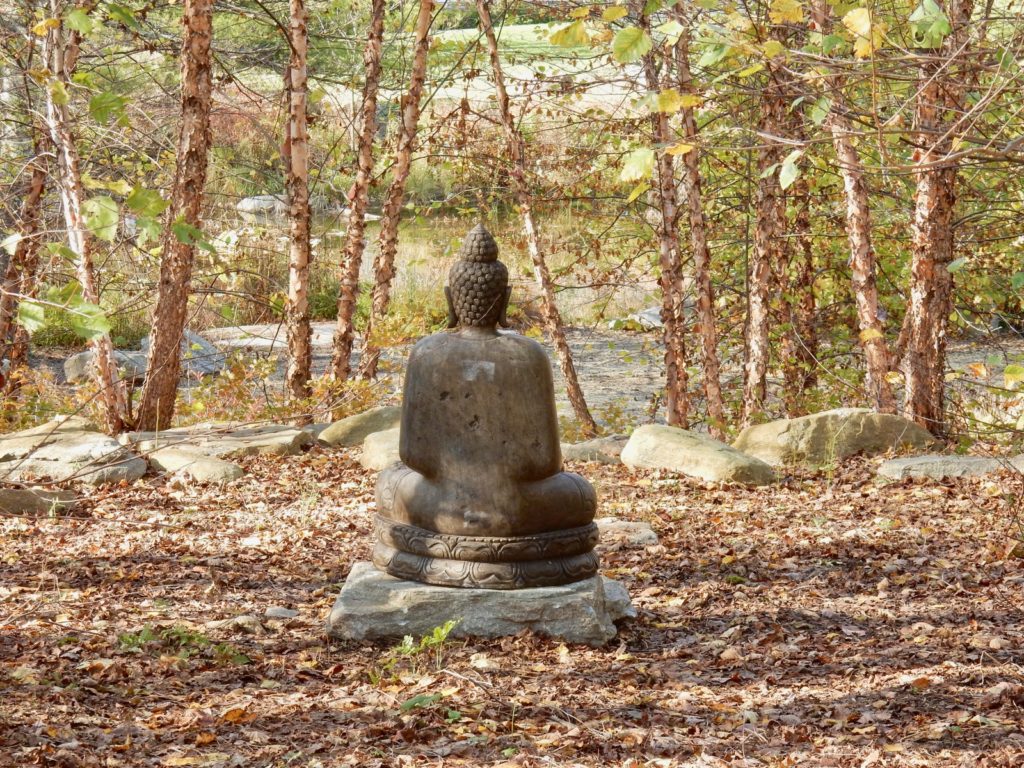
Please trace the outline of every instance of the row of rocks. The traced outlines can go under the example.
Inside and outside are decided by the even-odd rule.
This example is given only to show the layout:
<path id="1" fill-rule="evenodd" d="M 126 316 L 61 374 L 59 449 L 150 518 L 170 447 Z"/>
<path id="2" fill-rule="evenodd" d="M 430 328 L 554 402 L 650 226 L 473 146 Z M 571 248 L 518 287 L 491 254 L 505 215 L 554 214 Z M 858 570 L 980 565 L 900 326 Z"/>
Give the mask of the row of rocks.
<path id="1" fill-rule="evenodd" d="M 181 360 L 182 372 L 186 377 L 196 379 L 216 374 L 223 370 L 226 364 L 226 357 L 216 346 L 198 334 L 186 330 L 183 335 L 181 346 Z M 150 341 L 148 336 L 142 339 L 140 351 L 115 350 L 114 357 L 123 380 L 140 381 L 145 377 Z M 74 384 L 89 380 L 92 376 L 94 353 L 91 349 L 70 356 L 64 363 L 65 380 L 69 383 Z"/>

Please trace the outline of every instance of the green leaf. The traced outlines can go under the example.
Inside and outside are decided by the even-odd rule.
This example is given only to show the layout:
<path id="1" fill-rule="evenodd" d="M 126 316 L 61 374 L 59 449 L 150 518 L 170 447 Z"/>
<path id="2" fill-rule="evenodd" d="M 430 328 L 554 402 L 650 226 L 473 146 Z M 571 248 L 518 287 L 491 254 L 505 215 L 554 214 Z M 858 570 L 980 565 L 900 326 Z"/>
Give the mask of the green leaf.
<path id="1" fill-rule="evenodd" d="M 656 28 L 659 33 L 665 36 L 670 43 L 674 45 L 678 40 L 684 31 L 684 27 L 680 23 L 673 19 L 671 19 Z"/>
<path id="2" fill-rule="evenodd" d="M 109 197 L 101 196 L 88 199 L 83 205 L 83 215 L 86 226 L 94 236 L 104 241 L 111 242 L 116 238 L 119 218 L 119 211 L 117 203 Z"/>
<path id="3" fill-rule="evenodd" d="M 125 6 L 110 2 L 107 6 L 107 14 L 110 19 L 116 22 L 124 25 L 130 29 L 138 29 L 139 25 L 135 18 L 135 12 L 131 9 Z"/>
<path id="4" fill-rule="evenodd" d="M 621 181 L 640 181 L 650 176 L 653 171 L 655 160 L 655 151 L 650 148 L 640 148 L 632 151 L 625 156 L 620 176 Z"/>
<path id="5" fill-rule="evenodd" d="M 808 109 L 809 118 L 815 126 L 819 126 L 824 122 L 828 115 L 831 108 L 831 100 L 823 96 L 812 103 Z"/>
<path id="6" fill-rule="evenodd" d="M 779 172 L 779 182 L 781 189 L 786 190 L 800 176 L 800 170 L 797 161 L 803 154 L 803 150 L 794 150 L 785 158 L 780 167 Z"/>
<path id="7" fill-rule="evenodd" d="M 89 103 L 89 111 L 92 118 L 103 125 L 109 123 L 112 117 L 119 119 L 123 116 L 125 107 L 129 100 L 109 91 L 105 91 L 91 97 Z"/>
<path id="8" fill-rule="evenodd" d="M 612 51 L 614 59 L 621 63 L 630 63 L 638 60 L 651 50 L 653 44 L 649 35 L 641 29 L 634 27 L 626 27 L 618 32 L 615 36 L 612 43 Z"/>
<path id="9" fill-rule="evenodd" d="M 965 265 L 967 261 L 966 257 L 960 257 L 950 262 L 947 268 L 950 273 L 955 273 L 961 270 Z"/>
<path id="10" fill-rule="evenodd" d="M 137 185 L 131 191 L 125 202 L 132 211 L 141 216 L 154 217 L 159 215 L 170 205 L 169 201 L 165 200 L 158 191 L 145 189 Z"/>
<path id="11" fill-rule="evenodd" d="M 720 62 L 732 53 L 732 48 L 727 42 L 710 47 L 702 56 L 697 63 L 698 68 L 708 68 Z"/>
<path id="12" fill-rule="evenodd" d="M 940 7 L 932 0 L 923 0 L 909 17 L 912 27 L 915 46 L 922 48 L 937 48 L 941 46 L 944 39 L 952 31 L 948 18 Z"/>
<path id="13" fill-rule="evenodd" d="M 1014 290 L 1021 290 L 1024 286 L 1024 271 L 1013 274 L 1011 281 L 1011 285 Z"/>
<path id="14" fill-rule="evenodd" d="M 1009 388 L 1024 382 L 1024 366 L 1012 364 L 1005 367 L 1004 372 L 1004 385 Z"/>
<path id="15" fill-rule="evenodd" d="M 44 305 L 26 299 L 19 302 L 16 317 L 16 323 L 22 327 L 31 334 L 44 327 L 46 323 L 45 310 Z"/>
<path id="16" fill-rule="evenodd" d="M 562 47 L 583 47 L 589 45 L 590 41 L 583 20 L 578 20 L 551 34 L 549 40 L 552 44 Z"/>
<path id="17" fill-rule="evenodd" d="M 83 9 L 74 9 L 68 13 L 65 19 L 65 23 L 68 28 L 87 36 L 95 27 L 95 23 Z"/>
<path id="18" fill-rule="evenodd" d="M 204 233 L 200 229 L 189 224 L 182 217 L 171 224 L 171 230 L 177 240 L 182 243 L 188 245 L 195 246 L 201 249 L 212 253 L 216 253 L 216 249 L 206 238 Z"/>
<path id="19" fill-rule="evenodd" d="M 642 182 L 633 189 L 627 197 L 626 202 L 631 204 L 643 194 L 650 189 L 650 183 Z"/>
<path id="20" fill-rule="evenodd" d="M 68 104 L 70 99 L 68 92 L 64 83 L 59 80 L 51 80 L 48 85 L 48 90 L 51 99 L 54 104 L 60 106 L 64 106 Z"/>
<path id="21" fill-rule="evenodd" d="M 139 245 L 143 246 L 150 242 L 154 242 L 159 239 L 161 232 L 161 227 L 159 222 L 154 218 L 150 217 L 140 216 L 136 222 L 136 226 L 137 232 L 136 239 Z"/>
<path id="22" fill-rule="evenodd" d="M 79 336 L 87 340 L 94 340 L 110 333 L 111 326 L 102 308 L 94 304 L 80 300 L 69 307 L 69 317 L 72 330 Z"/>

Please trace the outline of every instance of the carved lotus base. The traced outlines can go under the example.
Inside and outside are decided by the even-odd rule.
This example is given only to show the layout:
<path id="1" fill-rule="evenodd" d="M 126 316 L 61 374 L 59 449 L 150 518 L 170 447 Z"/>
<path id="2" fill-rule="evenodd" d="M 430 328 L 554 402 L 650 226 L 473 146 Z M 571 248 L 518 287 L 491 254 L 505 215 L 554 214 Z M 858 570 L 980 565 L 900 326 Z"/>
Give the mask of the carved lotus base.
<path id="1" fill-rule="evenodd" d="M 371 560 L 378 569 L 398 578 L 442 586 L 507 590 L 564 585 L 590 578 L 597 573 L 599 562 L 593 549 L 598 539 L 598 527 L 592 524 L 574 529 L 520 537 L 504 537 L 462 536 L 442 534 L 395 522 L 379 516 L 376 520 L 376 542 Z"/>

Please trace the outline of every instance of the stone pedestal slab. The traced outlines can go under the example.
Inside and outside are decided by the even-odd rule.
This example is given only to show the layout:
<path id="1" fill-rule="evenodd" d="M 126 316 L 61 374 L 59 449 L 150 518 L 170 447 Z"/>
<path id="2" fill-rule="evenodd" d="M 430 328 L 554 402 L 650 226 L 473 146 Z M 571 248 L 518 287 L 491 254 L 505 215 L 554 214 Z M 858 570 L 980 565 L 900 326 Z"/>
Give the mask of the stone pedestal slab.
<path id="1" fill-rule="evenodd" d="M 358 562 L 354 566 L 328 618 L 328 634 L 338 638 L 359 640 L 423 635 L 450 620 L 460 620 L 452 635 L 487 637 L 514 635 L 524 629 L 566 641 L 601 645 L 616 635 L 615 619 L 637 616 L 627 592 L 619 582 L 598 575 L 569 585 L 511 590 L 441 587 L 395 578 L 379 571 L 369 562 Z"/>

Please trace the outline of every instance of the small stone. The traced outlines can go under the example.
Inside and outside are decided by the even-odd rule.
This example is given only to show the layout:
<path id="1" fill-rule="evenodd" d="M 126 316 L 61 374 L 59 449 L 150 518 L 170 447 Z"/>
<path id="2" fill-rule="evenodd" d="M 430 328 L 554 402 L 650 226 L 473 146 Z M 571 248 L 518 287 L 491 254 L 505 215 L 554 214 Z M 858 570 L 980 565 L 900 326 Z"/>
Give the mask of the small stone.
<path id="1" fill-rule="evenodd" d="M 381 406 L 345 418 L 335 422 L 320 432 L 317 439 L 324 444 L 339 447 L 349 447 L 362 444 L 366 437 L 373 433 L 390 429 L 399 426 L 401 418 L 401 408 L 397 406 Z"/>
<path id="2" fill-rule="evenodd" d="M 629 548 L 642 548 L 657 545 L 659 541 L 657 535 L 649 523 L 623 520 L 613 517 L 595 519 L 594 523 L 598 526 L 600 533 L 600 540 L 602 544 L 614 543 Z"/>
<path id="3" fill-rule="evenodd" d="M 370 434 L 364 439 L 361 460 L 362 467 L 372 471 L 380 471 L 400 460 L 399 451 L 400 428 L 396 427 L 385 431 Z"/>
<path id="4" fill-rule="evenodd" d="M 733 482 L 751 485 L 765 485 L 775 481 L 775 474 L 768 464 L 708 436 L 673 427 L 660 425 L 644 425 L 634 431 L 622 452 L 622 463 L 634 468 L 663 469 L 712 482 Z"/>
<path id="5" fill-rule="evenodd" d="M 271 606 L 266 609 L 264 614 L 265 618 L 283 620 L 291 619 L 299 616 L 299 611 L 280 606 Z"/>
<path id="6" fill-rule="evenodd" d="M 203 455 L 197 452 L 175 448 L 164 448 L 150 453 L 147 457 L 151 466 L 160 471 L 177 473 L 189 476 L 198 483 L 226 483 L 244 476 L 244 470 L 238 464 Z"/>
<path id="7" fill-rule="evenodd" d="M 328 634 L 339 638 L 357 640 L 426 635 L 449 620 L 459 620 L 452 632 L 453 636 L 497 637 L 517 634 L 524 629 L 565 641 L 601 645 L 616 635 L 614 621 L 627 615 L 628 594 L 623 601 L 624 588 L 610 597 L 609 580 L 599 576 L 562 586 L 506 590 L 442 587 L 397 579 L 379 571 L 366 561 L 354 565 L 328 619 Z"/>
<path id="8" fill-rule="evenodd" d="M 628 441 L 628 436 L 622 435 L 611 435 L 573 444 L 562 444 L 561 448 L 563 459 L 567 461 L 590 462 L 596 462 L 604 464 L 616 464 L 621 463 L 621 453 Z"/>

